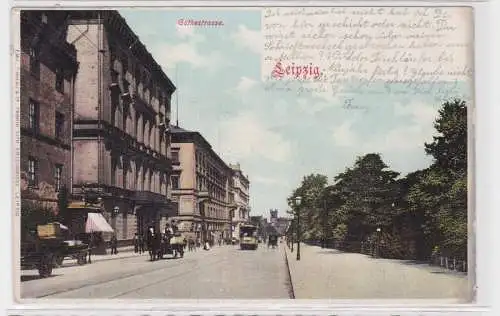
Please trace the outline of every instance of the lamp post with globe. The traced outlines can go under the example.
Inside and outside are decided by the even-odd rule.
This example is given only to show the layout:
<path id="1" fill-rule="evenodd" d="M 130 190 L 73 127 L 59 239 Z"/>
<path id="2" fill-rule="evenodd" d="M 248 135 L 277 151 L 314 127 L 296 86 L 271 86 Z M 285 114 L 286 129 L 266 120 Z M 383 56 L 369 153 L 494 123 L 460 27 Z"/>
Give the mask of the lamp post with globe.
<path id="1" fill-rule="evenodd" d="M 295 202 L 296 210 L 296 214 L 297 234 L 297 251 L 296 260 L 299 261 L 301 257 L 300 254 L 301 231 L 300 226 L 300 207 L 302 199 L 300 196 L 296 196 L 294 200 Z"/>

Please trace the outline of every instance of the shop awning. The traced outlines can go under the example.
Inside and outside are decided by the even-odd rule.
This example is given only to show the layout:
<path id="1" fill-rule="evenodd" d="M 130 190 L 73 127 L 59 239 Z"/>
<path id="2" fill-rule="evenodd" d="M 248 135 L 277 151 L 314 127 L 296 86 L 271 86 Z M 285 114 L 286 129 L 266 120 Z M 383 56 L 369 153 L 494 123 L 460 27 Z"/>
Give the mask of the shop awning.
<path id="1" fill-rule="evenodd" d="M 106 220 L 102 214 L 98 213 L 88 213 L 88 217 L 86 222 L 85 231 L 86 233 L 99 232 L 111 232 L 115 231 L 113 229 Z"/>
<path id="2" fill-rule="evenodd" d="M 97 211 L 101 209 L 100 207 L 95 205 L 86 203 L 82 201 L 73 201 L 72 203 L 71 201 L 67 207 L 67 209 L 80 209 L 84 210 L 93 211 L 91 210 Z"/>
<path id="3" fill-rule="evenodd" d="M 68 230 L 68 227 L 58 222 L 55 222 L 55 224 L 59 225 L 60 228 L 64 230 Z"/>

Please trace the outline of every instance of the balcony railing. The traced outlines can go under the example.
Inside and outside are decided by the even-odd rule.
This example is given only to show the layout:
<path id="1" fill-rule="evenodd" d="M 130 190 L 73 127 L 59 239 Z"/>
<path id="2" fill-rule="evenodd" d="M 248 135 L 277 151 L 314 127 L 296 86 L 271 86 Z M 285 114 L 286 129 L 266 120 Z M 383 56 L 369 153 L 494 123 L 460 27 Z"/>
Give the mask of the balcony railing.
<path id="1" fill-rule="evenodd" d="M 135 191 L 133 195 L 133 199 L 137 202 L 142 203 L 146 202 L 151 203 L 149 202 L 158 203 L 167 203 L 167 196 L 157 193 L 149 191 Z"/>

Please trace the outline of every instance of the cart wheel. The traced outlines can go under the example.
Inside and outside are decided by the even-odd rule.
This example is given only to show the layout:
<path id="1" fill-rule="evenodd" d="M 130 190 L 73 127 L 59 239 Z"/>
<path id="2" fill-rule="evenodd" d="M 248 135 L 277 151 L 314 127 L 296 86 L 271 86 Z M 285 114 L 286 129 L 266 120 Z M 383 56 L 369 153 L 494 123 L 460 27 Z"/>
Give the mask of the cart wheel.
<path id="1" fill-rule="evenodd" d="M 51 276 L 53 268 L 53 255 L 51 254 L 46 254 L 42 259 L 39 266 L 38 265 L 38 270 L 40 277 L 45 278 Z"/>
<path id="2" fill-rule="evenodd" d="M 86 264 L 86 255 L 82 254 L 81 254 L 79 255 L 78 255 L 77 259 L 77 263 L 78 265 L 82 265 Z"/>
<path id="3" fill-rule="evenodd" d="M 64 256 L 62 255 L 56 255 L 55 258 L 55 266 L 59 267 L 62 266 L 64 260 Z"/>

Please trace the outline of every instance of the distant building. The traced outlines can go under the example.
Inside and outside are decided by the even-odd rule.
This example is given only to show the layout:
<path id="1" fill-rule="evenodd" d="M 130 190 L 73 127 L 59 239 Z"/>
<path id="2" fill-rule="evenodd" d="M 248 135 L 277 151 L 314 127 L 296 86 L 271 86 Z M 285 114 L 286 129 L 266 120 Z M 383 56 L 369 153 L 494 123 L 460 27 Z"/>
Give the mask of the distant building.
<path id="1" fill-rule="evenodd" d="M 292 220 L 289 218 L 279 217 L 276 222 L 275 227 L 279 235 L 284 236 Z"/>
<path id="2" fill-rule="evenodd" d="M 276 209 L 271 209 L 270 212 L 270 223 L 276 223 L 276 222 L 278 218 L 278 210 Z"/>
<path id="3" fill-rule="evenodd" d="M 232 221 L 232 237 L 238 239 L 240 235 L 240 226 L 244 223 L 249 222 L 250 218 L 249 213 L 250 213 L 249 198 L 249 187 L 250 183 L 248 177 L 244 175 L 242 171 L 239 162 L 238 164 L 230 165 L 233 173 L 232 180 L 232 188 L 234 195 L 234 202 L 236 205 L 236 209 L 233 209 L 231 223 Z"/>
<path id="4" fill-rule="evenodd" d="M 233 171 L 214 151 L 211 146 L 199 132 L 186 130 L 179 127 L 172 127 L 172 156 L 174 168 L 171 178 L 172 188 L 172 197 L 178 210 L 176 218 L 180 232 L 187 236 L 200 237 L 202 241 L 209 240 L 216 241 L 220 238 L 229 239 L 231 232 L 230 212 L 235 208 L 232 192 Z"/>
<path id="5" fill-rule="evenodd" d="M 291 219 L 283 217 L 279 217 L 278 215 L 279 213 L 277 209 L 273 209 L 271 210 L 270 211 L 270 226 L 274 227 L 273 228 L 273 231 L 277 233 L 279 235 L 285 235 L 287 229 L 291 221 Z"/>
<path id="6" fill-rule="evenodd" d="M 265 239 L 266 237 L 267 239 L 267 232 L 268 222 L 266 218 L 265 218 L 261 215 L 257 216 L 251 216 L 250 219 L 250 223 L 258 227 L 257 232 L 259 236 Z"/>
<path id="7" fill-rule="evenodd" d="M 76 47 L 66 41 L 68 13 L 60 10 L 48 11 L 35 10 L 31 11 L 22 10 L 21 15 L 20 90 L 20 131 L 21 207 L 41 207 L 58 211 L 58 193 L 65 188 L 71 192 L 72 153 L 71 149 L 74 94 L 74 83 L 78 68 Z"/>

